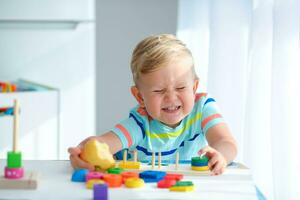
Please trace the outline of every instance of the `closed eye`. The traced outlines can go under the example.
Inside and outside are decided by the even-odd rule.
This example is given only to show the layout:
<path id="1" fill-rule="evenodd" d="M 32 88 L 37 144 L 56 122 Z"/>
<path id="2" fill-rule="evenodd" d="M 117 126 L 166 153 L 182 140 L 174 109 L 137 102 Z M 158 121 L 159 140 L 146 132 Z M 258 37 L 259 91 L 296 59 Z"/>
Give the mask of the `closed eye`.
<path id="1" fill-rule="evenodd" d="M 182 90 L 186 88 L 187 87 L 179 87 L 175 89 L 179 90 Z"/>
<path id="2" fill-rule="evenodd" d="M 164 91 L 162 90 L 155 90 L 152 92 L 157 93 L 162 93 Z"/>

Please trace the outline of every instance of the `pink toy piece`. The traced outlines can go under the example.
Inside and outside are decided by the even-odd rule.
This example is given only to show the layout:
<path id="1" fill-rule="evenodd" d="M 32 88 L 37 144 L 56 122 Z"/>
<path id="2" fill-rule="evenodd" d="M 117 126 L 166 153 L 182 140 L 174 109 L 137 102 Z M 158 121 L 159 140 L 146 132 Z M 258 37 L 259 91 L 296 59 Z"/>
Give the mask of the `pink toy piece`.
<path id="1" fill-rule="evenodd" d="M 86 177 L 86 182 L 92 179 L 102 179 L 102 178 L 104 174 L 103 173 L 91 171 L 91 172 L 88 173 Z"/>
<path id="2" fill-rule="evenodd" d="M 10 179 L 18 179 L 23 177 L 24 175 L 24 170 L 21 166 L 21 168 L 11 168 L 5 167 L 5 178 Z"/>

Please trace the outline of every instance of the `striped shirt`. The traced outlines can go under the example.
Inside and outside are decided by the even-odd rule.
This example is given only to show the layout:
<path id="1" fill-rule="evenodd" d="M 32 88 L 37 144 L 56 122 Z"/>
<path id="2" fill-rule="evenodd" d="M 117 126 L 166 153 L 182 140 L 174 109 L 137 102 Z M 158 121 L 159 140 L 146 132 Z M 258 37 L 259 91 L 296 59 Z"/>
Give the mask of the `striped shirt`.
<path id="1" fill-rule="evenodd" d="M 214 99 L 210 97 L 205 93 L 196 94 L 194 109 L 183 119 L 177 127 L 172 128 L 148 116 L 145 110 L 138 106 L 132 109 L 128 118 L 122 121 L 114 127 L 111 131 L 115 133 L 120 139 L 122 143 L 123 149 L 128 148 L 130 151 L 137 150 L 138 154 L 138 159 L 141 161 L 151 160 L 152 152 L 156 153 L 161 152 L 162 158 L 164 160 L 175 160 L 176 151 L 178 151 L 181 160 L 190 160 L 192 156 L 196 156 L 198 151 L 202 148 L 207 145 L 207 141 L 205 135 L 210 127 L 220 123 L 224 123 L 224 118 L 220 115 L 219 110 Z"/>

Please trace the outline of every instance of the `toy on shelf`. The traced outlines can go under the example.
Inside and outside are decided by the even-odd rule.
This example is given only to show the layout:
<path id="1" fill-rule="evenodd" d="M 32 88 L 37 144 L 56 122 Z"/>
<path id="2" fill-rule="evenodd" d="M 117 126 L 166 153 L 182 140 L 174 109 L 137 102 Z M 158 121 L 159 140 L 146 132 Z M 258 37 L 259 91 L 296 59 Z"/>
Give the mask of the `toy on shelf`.
<path id="1" fill-rule="evenodd" d="M 5 93 L 10 92 L 14 92 L 18 89 L 17 88 L 16 84 L 11 83 L 7 82 L 1 82 L 0 80 L 0 92 Z"/>
<path id="2" fill-rule="evenodd" d="M 14 107 L 12 108 L 4 108 L 0 109 L 1 110 L 3 115 L 13 115 L 13 149 L 7 153 L 7 165 L 4 170 L 4 177 L 0 176 L 0 189 L 36 189 L 37 187 L 37 174 L 33 172 L 31 172 L 25 173 L 22 164 L 22 155 L 21 151 L 18 151 L 18 145 L 19 123 L 19 104 L 18 100 L 14 100 Z"/>

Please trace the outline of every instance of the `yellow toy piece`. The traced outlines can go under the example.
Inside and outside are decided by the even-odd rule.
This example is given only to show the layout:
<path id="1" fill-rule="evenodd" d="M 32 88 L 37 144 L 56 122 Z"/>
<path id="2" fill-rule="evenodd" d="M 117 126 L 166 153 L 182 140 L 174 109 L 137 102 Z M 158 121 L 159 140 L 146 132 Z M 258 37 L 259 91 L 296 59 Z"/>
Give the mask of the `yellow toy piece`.
<path id="1" fill-rule="evenodd" d="M 194 190 L 194 186 L 173 186 L 169 188 L 169 191 L 182 192 L 189 192 Z"/>
<path id="2" fill-rule="evenodd" d="M 93 189 L 94 184 L 104 184 L 106 183 L 102 180 L 98 179 L 90 179 L 90 180 L 86 182 L 86 188 L 89 189 Z"/>
<path id="3" fill-rule="evenodd" d="M 110 153 L 108 145 L 100 142 L 95 139 L 94 139 L 87 141 L 87 142 L 84 147 L 82 152 L 80 155 L 81 158 L 87 162 L 95 166 L 97 166 L 104 170 L 115 166 L 115 161 L 111 153 Z"/>
<path id="4" fill-rule="evenodd" d="M 128 161 L 122 161 L 117 165 L 121 168 L 126 169 L 140 169 L 141 165 L 141 164 L 140 162 Z"/>
<path id="5" fill-rule="evenodd" d="M 144 180 L 139 178 L 133 177 L 134 178 L 129 178 L 125 180 L 125 186 L 129 188 L 139 188 L 144 186 L 145 185 Z"/>
<path id="6" fill-rule="evenodd" d="M 208 171 L 209 169 L 209 167 L 207 166 L 191 166 L 191 169 L 197 171 Z"/>

